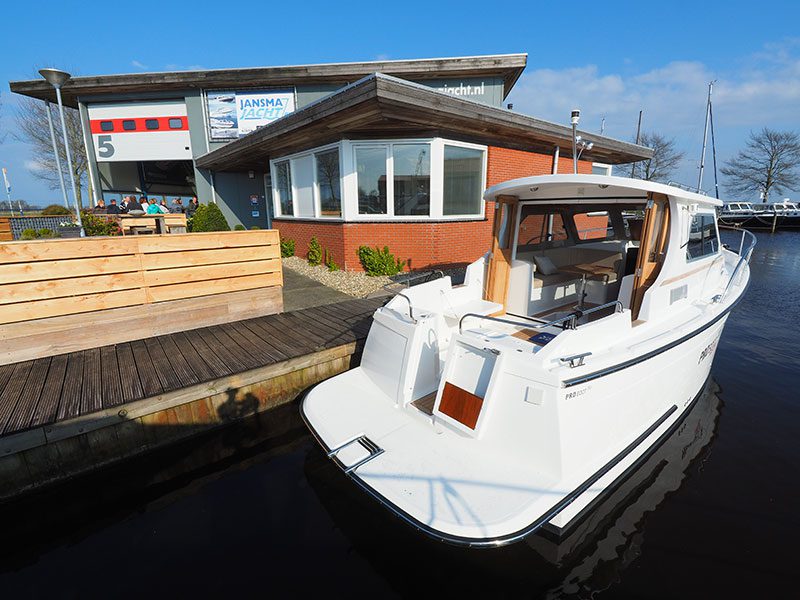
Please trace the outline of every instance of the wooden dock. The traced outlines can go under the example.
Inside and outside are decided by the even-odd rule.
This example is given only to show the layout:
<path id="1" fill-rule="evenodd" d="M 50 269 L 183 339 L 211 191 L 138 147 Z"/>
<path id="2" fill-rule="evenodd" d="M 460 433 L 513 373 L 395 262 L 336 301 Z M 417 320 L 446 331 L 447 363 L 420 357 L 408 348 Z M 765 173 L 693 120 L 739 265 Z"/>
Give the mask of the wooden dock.
<path id="1" fill-rule="evenodd" d="M 293 400 L 307 387 L 356 365 L 374 312 L 383 300 L 358 300 L 271 315 L 0 366 L 0 500 L 105 465 Z"/>

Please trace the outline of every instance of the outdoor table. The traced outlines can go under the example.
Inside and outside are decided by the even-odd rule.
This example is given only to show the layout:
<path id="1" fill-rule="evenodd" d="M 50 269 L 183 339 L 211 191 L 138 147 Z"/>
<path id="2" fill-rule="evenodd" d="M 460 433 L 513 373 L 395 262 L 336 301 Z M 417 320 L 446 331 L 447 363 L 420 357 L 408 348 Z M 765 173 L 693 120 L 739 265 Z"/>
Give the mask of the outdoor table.
<path id="1" fill-rule="evenodd" d="M 123 214 L 117 215 L 121 218 L 120 225 L 124 230 L 125 225 L 122 220 L 127 219 L 152 219 L 155 229 L 155 234 L 162 234 L 167 233 L 167 230 L 165 222 L 165 216 L 164 212 L 159 214 L 145 214 L 139 215 Z"/>
<path id="2" fill-rule="evenodd" d="M 604 276 L 608 280 L 608 276 L 614 274 L 614 270 L 608 267 L 589 263 L 585 264 L 567 265 L 559 267 L 559 271 L 579 275 L 581 279 L 579 294 L 579 301 L 575 308 L 583 311 L 586 292 L 585 291 L 587 277 L 593 277 Z"/>

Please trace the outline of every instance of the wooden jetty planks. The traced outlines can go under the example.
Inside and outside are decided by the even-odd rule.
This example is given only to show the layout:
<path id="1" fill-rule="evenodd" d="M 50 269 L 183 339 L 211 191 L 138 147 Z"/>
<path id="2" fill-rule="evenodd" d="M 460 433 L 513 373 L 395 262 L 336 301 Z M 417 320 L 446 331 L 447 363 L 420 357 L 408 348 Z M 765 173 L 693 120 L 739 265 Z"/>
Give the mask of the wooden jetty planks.
<path id="1" fill-rule="evenodd" d="M 121 390 L 123 402 L 127 402 L 144 397 L 142 385 L 139 376 L 138 364 L 134 355 L 132 347 L 130 343 L 116 344 L 116 351 L 120 378 Z"/>
<path id="2" fill-rule="evenodd" d="M 26 361 L 21 363 L 17 363 L 14 367 L 10 377 L 0 397 L 0 433 L 6 433 L 6 425 L 10 419 L 13 412 L 22 393 L 33 365 L 34 361 Z"/>
<path id="3" fill-rule="evenodd" d="M 230 375 L 279 363 L 321 350 L 363 339 L 369 328 L 373 311 L 383 300 L 355 300 L 288 313 L 253 318 L 235 322 L 68 353 L 48 358 L 0 366 L 0 432 L 7 434 L 77 417 Z"/>
<path id="4" fill-rule="evenodd" d="M 62 399 L 62 391 L 69 358 L 68 355 L 59 355 L 51 358 L 49 369 L 41 392 L 41 396 L 31 422 L 29 426 L 34 427 L 55 422 L 57 418 L 60 403 Z"/>
<path id="5" fill-rule="evenodd" d="M 34 360 L 13 411 L 8 416 L 3 426 L 3 432 L 16 431 L 29 428 L 41 396 L 41 392 L 45 382 L 51 359 L 48 357 Z"/>

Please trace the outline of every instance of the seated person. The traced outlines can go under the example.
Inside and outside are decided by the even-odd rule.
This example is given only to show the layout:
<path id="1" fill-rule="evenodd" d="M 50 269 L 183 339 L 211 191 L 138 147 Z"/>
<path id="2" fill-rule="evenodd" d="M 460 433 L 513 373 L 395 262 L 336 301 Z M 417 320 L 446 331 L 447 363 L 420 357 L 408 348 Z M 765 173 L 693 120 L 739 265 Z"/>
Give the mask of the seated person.
<path id="1" fill-rule="evenodd" d="M 115 199 L 112 199 L 107 207 L 107 211 L 106 209 L 107 214 L 110 214 L 115 215 L 120 214 L 120 209 Z"/>
<path id="2" fill-rule="evenodd" d="M 107 208 L 103 199 L 99 199 L 97 204 L 96 205 L 92 210 L 93 215 L 94 214 L 107 214 Z"/>
<path id="3" fill-rule="evenodd" d="M 155 202 L 153 202 L 147 205 L 146 214 L 162 214 L 162 210 L 161 212 L 159 205 Z"/>
<path id="4" fill-rule="evenodd" d="M 173 202 L 173 204 L 170 208 L 170 212 L 173 213 L 184 213 L 184 208 L 182 204 L 182 200 L 179 198 L 175 198 Z"/>

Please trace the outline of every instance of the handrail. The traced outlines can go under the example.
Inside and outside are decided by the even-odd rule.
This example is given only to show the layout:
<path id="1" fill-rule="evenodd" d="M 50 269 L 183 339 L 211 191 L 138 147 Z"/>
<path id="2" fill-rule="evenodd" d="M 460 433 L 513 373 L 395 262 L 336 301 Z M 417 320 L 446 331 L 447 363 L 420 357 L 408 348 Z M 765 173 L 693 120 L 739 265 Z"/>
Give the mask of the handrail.
<path id="1" fill-rule="evenodd" d="M 741 230 L 742 235 L 738 252 L 739 259 L 729 279 L 723 292 L 715 296 L 712 300 L 715 304 L 723 302 L 731 288 L 741 268 L 744 264 L 749 263 L 753 250 L 757 243 L 757 238 L 753 233 L 748 230 L 725 226 L 718 226 L 719 228 L 733 231 L 737 231 Z M 745 236 L 750 236 L 750 242 L 745 250 Z"/>
<path id="2" fill-rule="evenodd" d="M 409 275 L 403 283 L 406 283 L 406 289 L 410 288 L 410 282 L 423 277 L 427 277 L 438 273 L 440 278 L 444 278 L 445 276 L 443 271 L 439 270 L 434 270 L 429 272 L 419 273 L 414 276 Z M 417 321 L 413 314 L 413 307 L 411 299 L 407 295 L 402 292 L 399 292 L 395 295 L 404 299 L 408 303 L 409 309 L 409 316 L 416 325 Z M 389 291 L 388 287 L 396 285 L 401 282 L 396 282 L 392 282 L 384 285 L 382 289 Z"/>
<path id="3" fill-rule="evenodd" d="M 577 329 L 577 319 L 589 314 L 602 310 L 611 306 L 615 306 L 615 313 L 623 311 L 623 306 L 619 299 L 605 304 L 585 310 L 578 310 L 564 317 L 546 322 L 531 324 L 527 322 L 514 321 L 507 319 L 474 313 L 467 313 L 463 315 L 459 321 L 459 333 L 463 332 L 463 322 L 467 317 L 471 317 L 514 325 L 519 325 L 534 329 L 539 329 L 550 326 L 555 326 L 565 322 L 570 322 L 570 329 Z"/>

